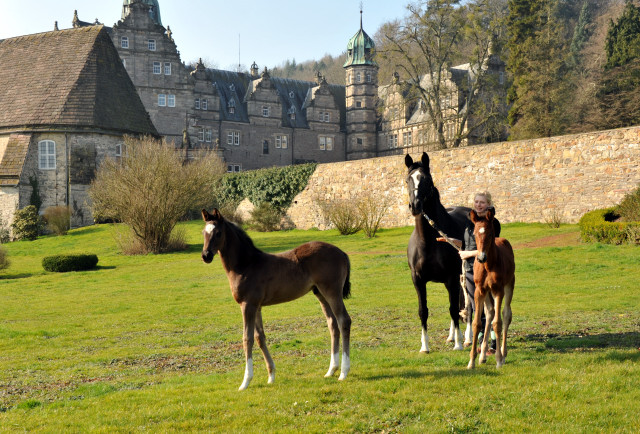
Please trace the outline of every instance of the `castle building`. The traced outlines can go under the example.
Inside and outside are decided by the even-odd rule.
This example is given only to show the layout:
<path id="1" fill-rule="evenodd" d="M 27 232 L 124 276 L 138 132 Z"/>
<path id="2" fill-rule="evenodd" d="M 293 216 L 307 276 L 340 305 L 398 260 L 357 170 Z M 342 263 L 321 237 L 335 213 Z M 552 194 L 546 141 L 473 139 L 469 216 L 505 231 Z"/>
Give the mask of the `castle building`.
<path id="1" fill-rule="evenodd" d="M 87 27 L 54 31 L 0 40 L 0 57 L 4 64 L 0 72 L 0 222 L 7 226 L 11 223 L 16 209 L 39 203 L 41 212 L 52 206 L 67 206 L 72 210 L 71 227 L 93 224 L 88 188 L 102 159 L 121 157 L 125 134 L 159 136 L 126 71 L 107 31 L 101 24 Z"/>
<path id="2" fill-rule="evenodd" d="M 179 147 L 186 148 L 189 156 L 196 158 L 200 152 L 217 152 L 226 162 L 229 172 L 310 162 L 325 163 L 434 149 L 438 148 L 431 124 L 420 103 L 408 98 L 406 84 L 398 81 L 386 86 L 379 86 L 374 42 L 363 29 L 361 15 L 359 31 L 348 41 L 345 68 L 346 85 L 330 84 L 320 75 L 312 82 L 271 77 L 266 67 L 261 72 L 255 62 L 247 73 L 205 68 L 201 61 L 194 68 L 186 67 L 182 61 L 171 29 L 162 25 L 158 0 L 123 0 L 122 18 L 108 30 L 115 46 L 158 132 Z M 450 118 L 446 127 L 447 138 L 455 134 L 456 113 L 469 109 L 464 104 L 468 80 L 473 79 L 473 68 L 467 64 L 449 69 L 448 79 L 452 90 L 447 96 Z M 496 69 L 496 73 L 504 74 L 504 64 L 498 61 L 482 66 Z M 75 13 L 72 26 L 79 27 L 97 24 L 81 22 Z M 462 145 L 486 141 L 486 137 L 473 137 L 465 141 Z M 474 119 L 470 115 L 468 124 L 473 125 Z"/>

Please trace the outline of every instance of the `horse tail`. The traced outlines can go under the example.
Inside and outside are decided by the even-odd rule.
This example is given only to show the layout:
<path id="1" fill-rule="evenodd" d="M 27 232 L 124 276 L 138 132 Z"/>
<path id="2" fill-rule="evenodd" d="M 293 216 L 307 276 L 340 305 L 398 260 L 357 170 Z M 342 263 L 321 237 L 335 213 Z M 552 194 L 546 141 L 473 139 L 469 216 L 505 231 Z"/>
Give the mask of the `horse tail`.
<path id="1" fill-rule="evenodd" d="M 350 261 L 347 255 L 345 253 L 347 264 L 347 274 L 343 288 L 343 299 L 346 299 L 350 297 L 351 293 L 350 272 Z"/>

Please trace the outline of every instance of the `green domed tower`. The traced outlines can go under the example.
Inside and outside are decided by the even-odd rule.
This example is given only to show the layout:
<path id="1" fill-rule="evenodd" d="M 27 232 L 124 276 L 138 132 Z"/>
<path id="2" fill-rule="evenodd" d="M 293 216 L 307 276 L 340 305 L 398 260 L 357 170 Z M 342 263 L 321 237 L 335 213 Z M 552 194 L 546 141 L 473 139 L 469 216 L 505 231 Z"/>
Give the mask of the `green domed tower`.
<path id="1" fill-rule="evenodd" d="M 375 44 L 363 29 L 362 22 L 362 11 L 361 9 L 360 29 L 349 41 L 347 48 L 347 60 L 343 66 L 346 71 L 346 121 L 347 139 L 346 154 L 347 160 L 377 157 L 376 135 L 376 101 L 378 90 L 378 64 L 374 61 L 375 51 Z"/>
<path id="2" fill-rule="evenodd" d="M 153 21 L 157 24 L 162 26 L 159 5 L 157 0 L 123 0 L 123 3 L 121 19 L 124 19 L 129 13 L 129 9 L 131 4 L 135 2 L 139 2 L 149 7 L 149 15 Z"/>

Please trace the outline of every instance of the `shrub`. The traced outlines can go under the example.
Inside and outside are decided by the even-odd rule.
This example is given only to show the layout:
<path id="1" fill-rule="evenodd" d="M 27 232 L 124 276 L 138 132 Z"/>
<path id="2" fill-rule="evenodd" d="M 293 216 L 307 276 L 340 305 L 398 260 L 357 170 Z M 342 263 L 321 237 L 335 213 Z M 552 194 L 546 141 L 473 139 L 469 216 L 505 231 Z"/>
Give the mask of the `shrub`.
<path id="1" fill-rule="evenodd" d="M 5 269 L 9 267 L 10 263 L 6 249 L 0 246 L 0 270 Z"/>
<path id="2" fill-rule="evenodd" d="M 64 254 L 58 255 L 44 257 L 42 261 L 42 265 L 45 270 L 51 272 L 57 272 L 80 271 L 87 270 L 95 268 L 98 262 L 98 257 L 94 254 Z"/>
<path id="3" fill-rule="evenodd" d="M 211 204 L 211 208 L 216 207 L 221 210 L 226 204 L 235 208 L 244 198 L 248 198 L 252 203 L 257 204 L 267 202 L 282 211 L 289 207 L 295 196 L 303 190 L 307 185 L 309 178 L 316 169 L 317 164 L 302 164 L 284 167 L 269 168 L 230 174 L 226 174 L 214 190 L 216 202 Z"/>
<path id="4" fill-rule="evenodd" d="M 119 161 L 105 159 L 98 170 L 89 192 L 93 202 L 93 213 L 104 219 L 113 219 L 129 226 L 142 247 L 142 253 L 158 253 L 170 251 L 171 234 L 176 224 L 191 210 L 205 207 L 211 200 L 212 192 L 224 172 L 222 161 L 213 153 L 203 156 L 197 160 L 186 162 L 182 152 L 166 141 L 161 142 L 149 137 L 138 139 L 127 137 L 125 141 L 123 155 Z"/>
<path id="5" fill-rule="evenodd" d="M 385 196 L 379 197 L 369 192 L 360 197 L 357 203 L 357 208 L 360 215 L 361 225 L 362 230 L 368 238 L 373 238 L 378 230 L 382 219 L 389 208 L 389 198 Z"/>
<path id="6" fill-rule="evenodd" d="M 6 243 L 10 241 L 10 232 L 8 228 L 5 224 L 0 215 L 0 244 Z"/>
<path id="7" fill-rule="evenodd" d="M 263 202 L 256 206 L 251 213 L 251 218 L 249 222 L 249 227 L 254 230 L 262 232 L 269 232 L 279 230 L 283 227 L 281 224 L 283 216 L 283 212 L 274 206 L 267 202 Z"/>
<path id="8" fill-rule="evenodd" d="M 14 215 L 14 219 L 12 225 L 14 239 L 19 240 L 35 240 L 41 232 L 44 225 L 42 219 L 38 214 L 36 207 L 32 205 L 30 205 L 20 210 L 17 210 Z"/>
<path id="9" fill-rule="evenodd" d="M 585 242 L 593 241 L 611 244 L 638 243 L 637 239 L 637 235 L 640 230 L 640 222 L 621 222 L 614 206 L 610 208 L 602 209 L 592 211 L 583 215 L 579 222 L 579 226 L 581 231 L 581 237 Z"/>
<path id="10" fill-rule="evenodd" d="M 71 211 L 69 207 L 65 206 L 53 206 L 45 209 L 44 214 L 44 218 L 50 231 L 58 235 L 65 235 L 70 228 L 70 223 Z"/>
<path id="11" fill-rule="evenodd" d="M 349 235 L 357 233 L 362 228 L 362 219 L 356 202 L 352 200 L 339 200 L 317 200 L 316 203 L 319 207 L 324 217 L 334 225 L 341 235 Z"/>
<path id="12" fill-rule="evenodd" d="M 560 227 L 562 223 L 562 219 L 560 214 L 557 210 L 553 210 L 548 212 L 545 218 L 545 222 L 548 226 L 552 228 L 556 228 L 556 229 Z"/>
<path id="13" fill-rule="evenodd" d="M 635 190 L 627 194 L 616 208 L 615 211 L 620 217 L 622 221 L 629 222 L 640 222 L 640 186 Z"/>

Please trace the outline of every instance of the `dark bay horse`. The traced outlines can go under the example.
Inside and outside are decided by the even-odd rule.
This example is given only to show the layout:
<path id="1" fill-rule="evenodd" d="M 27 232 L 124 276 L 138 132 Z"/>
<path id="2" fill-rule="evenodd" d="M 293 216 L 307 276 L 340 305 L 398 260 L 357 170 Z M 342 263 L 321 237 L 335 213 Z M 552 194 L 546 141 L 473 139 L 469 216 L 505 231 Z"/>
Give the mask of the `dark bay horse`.
<path id="1" fill-rule="evenodd" d="M 504 365 L 507 352 L 507 332 L 512 319 L 511 304 L 515 281 L 515 267 L 514 252 L 508 240 L 495 236 L 493 221 L 494 215 L 493 211 L 489 210 L 485 217 L 480 217 L 472 210 L 469 216 L 474 224 L 474 234 L 477 246 L 478 255 L 474 264 L 474 273 L 476 313 L 473 322 L 473 338 L 468 369 L 474 369 L 477 352 L 477 343 L 481 325 L 481 310 L 479 306 L 485 305 L 486 326 L 484 332 L 487 337 L 492 324 L 497 340 L 501 344 L 496 347 L 496 364 L 498 369 Z M 484 339 L 481 347 L 480 363 L 485 363 L 488 339 Z M 494 304 L 492 305 L 490 301 L 489 293 L 493 296 Z M 501 306 L 504 302 L 504 311 L 501 317 Z"/>
<path id="2" fill-rule="evenodd" d="M 342 334 L 342 355 L 340 380 L 345 379 L 350 369 L 350 333 L 351 319 L 342 300 L 350 296 L 350 262 L 347 254 L 333 245 L 321 242 L 311 242 L 300 245 L 292 250 L 274 255 L 259 250 L 243 230 L 227 220 L 215 209 L 210 213 L 203 209 L 202 216 L 205 222 L 202 258 L 205 263 L 211 263 L 216 253 L 220 255 L 222 263 L 227 275 L 233 297 L 241 307 L 244 325 L 243 334 L 243 344 L 246 362 L 244 379 L 239 390 L 247 389 L 253 376 L 252 350 L 255 337 L 262 352 L 268 370 L 268 383 L 273 383 L 275 376 L 275 366 L 267 347 L 261 313 L 261 307 L 295 300 L 312 290 L 319 300 L 327 321 L 331 337 L 331 357 L 329 369 L 325 376 L 332 376 L 339 367 L 339 341 Z"/>
<path id="3" fill-rule="evenodd" d="M 407 181 L 411 212 L 415 219 L 415 228 L 410 238 L 407 252 L 413 283 L 419 299 L 419 314 L 422 326 L 422 343 L 421 352 L 429 352 L 427 326 L 428 314 L 426 285 L 429 281 L 443 283 L 448 290 L 450 306 L 449 310 L 452 322 L 448 341 L 455 340 L 454 350 L 462 350 L 462 335 L 459 328 L 460 297 L 462 292 L 460 280 L 462 262 L 456 249 L 447 243 L 436 241 L 440 234 L 428 223 L 427 216 L 435 222 L 437 228 L 451 238 L 462 239 L 464 230 L 470 209 L 465 207 L 445 208 L 440 201 L 440 195 L 433 182 L 429 167 L 429 156 L 424 152 L 420 161 L 414 162 L 410 155 L 406 155 L 405 164 L 408 170 Z"/>

